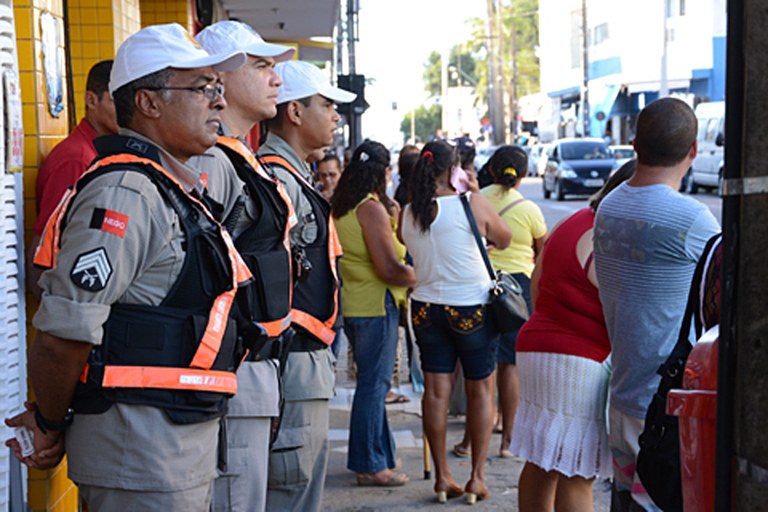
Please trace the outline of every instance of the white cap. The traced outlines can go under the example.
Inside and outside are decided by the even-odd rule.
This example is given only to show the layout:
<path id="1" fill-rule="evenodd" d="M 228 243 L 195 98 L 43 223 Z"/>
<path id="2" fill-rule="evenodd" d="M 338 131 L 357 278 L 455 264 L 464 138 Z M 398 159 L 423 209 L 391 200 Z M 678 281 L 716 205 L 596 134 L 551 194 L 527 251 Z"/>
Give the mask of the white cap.
<path id="1" fill-rule="evenodd" d="M 351 92 L 332 86 L 327 77 L 318 67 L 310 63 L 301 61 L 286 61 L 275 66 L 275 70 L 283 83 L 279 90 L 277 102 L 279 104 L 294 100 L 306 98 L 318 94 L 338 103 L 348 103 L 354 101 L 357 95 Z"/>
<path id="2" fill-rule="evenodd" d="M 250 26 L 242 22 L 226 20 L 218 22 L 205 28 L 195 37 L 207 52 L 213 55 L 224 54 L 229 54 L 233 52 L 242 51 L 249 55 L 256 57 L 273 57 L 278 63 L 292 59 L 296 52 L 295 48 L 265 42 L 261 36 Z"/>
<path id="3" fill-rule="evenodd" d="M 236 69 L 245 63 L 246 55 L 240 51 L 222 55 L 211 56 L 196 42 L 182 26 L 175 23 L 146 27 L 127 38 L 117 50 L 111 72 L 109 88 L 111 93 L 130 82 L 167 68 L 188 69 L 211 66 L 217 71 L 226 71 Z"/>

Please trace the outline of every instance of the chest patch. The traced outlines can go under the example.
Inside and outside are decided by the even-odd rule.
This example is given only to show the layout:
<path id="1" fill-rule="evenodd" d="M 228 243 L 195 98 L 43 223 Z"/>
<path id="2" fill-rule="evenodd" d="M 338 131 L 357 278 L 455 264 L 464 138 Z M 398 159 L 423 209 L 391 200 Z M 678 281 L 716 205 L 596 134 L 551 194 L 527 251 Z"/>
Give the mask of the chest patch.
<path id="1" fill-rule="evenodd" d="M 80 255 L 75 262 L 71 271 L 70 276 L 73 283 L 80 288 L 89 291 L 95 292 L 104 289 L 112 273 L 112 268 L 105 249 L 102 247 Z"/>
<path id="2" fill-rule="evenodd" d="M 123 238 L 129 221 L 129 216 L 119 212 L 107 209 L 99 208 L 95 208 L 90 223 L 90 228 L 99 230 L 110 233 Z"/>

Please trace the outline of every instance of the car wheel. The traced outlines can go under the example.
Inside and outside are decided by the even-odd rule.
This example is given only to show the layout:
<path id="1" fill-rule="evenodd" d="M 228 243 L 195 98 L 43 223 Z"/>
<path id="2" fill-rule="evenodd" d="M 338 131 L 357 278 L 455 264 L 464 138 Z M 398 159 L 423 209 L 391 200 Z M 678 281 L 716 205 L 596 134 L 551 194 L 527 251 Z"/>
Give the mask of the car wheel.
<path id="1" fill-rule="evenodd" d="M 685 192 L 692 195 L 698 193 L 698 187 L 695 182 L 692 170 L 689 169 L 683 179 L 682 187 Z"/>
<path id="2" fill-rule="evenodd" d="M 560 180 L 556 180 L 555 183 L 555 189 L 554 191 L 555 197 L 557 201 L 561 201 L 563 200 L 565 196 L 562 185 Z"/>
<path id="3" fill-rule="evenodd" d="M 551 197 L 551 193 L 547 188 L 546 184 L 546 180 L 542 177 L 542 187 L 543 195 L 544 199 L 548 199 Z"/>

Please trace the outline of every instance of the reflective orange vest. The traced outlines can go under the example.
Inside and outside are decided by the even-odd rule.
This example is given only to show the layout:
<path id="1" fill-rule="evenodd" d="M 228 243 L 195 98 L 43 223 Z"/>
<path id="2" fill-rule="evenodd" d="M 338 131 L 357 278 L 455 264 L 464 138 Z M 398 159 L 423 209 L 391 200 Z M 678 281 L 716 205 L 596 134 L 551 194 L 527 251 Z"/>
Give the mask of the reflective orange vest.
<path id="1" fill-rule="evenodd" d="M 294 293 L 294 298 L 292 314 L 294 324 L 311 334 L 318 340 L 328 346 L 333 342 L 335 335 L 333 328 L 338 315 L 338 289 L 337 258 L 343 254 L 327 201 L 320 194 L 285 158 L 275 154 L 259 155 L 259 160 L 269 165 L 276 165 L 285 169 L 293 175 L 301 187 L 303 193 L 312 206 L 320 234 L 312 247 L 307 247 L 308 257 L 313 267 L 306 280 L 299 281 L 296 285 L 297 289 Z M 327 304 L 331 304 L 330 313 L 322 316 L 317 313 Z M 315 260 L 321 261 L 320 269 Z M 327 228 L 327 236 L 322 235 Z"/>
<path id="2" fill-rule="evenodd" d="M 202 202 L 188 194 L 178 180 L 159 165 L 156 148 L 149 147 L 150 154 L 136 154 L 135 147 L 148 147 L 147 143 L 128 145 L 134 138 L 115 136 L 95 141 L 102 155 L 106 150 L 112 153 L 95 162 L 65 195 L 48 221 L 34 259 L 36 266 L 55 268 L 68 208 L 77 194 L 94 178 L 106 172 L 128 170 L 142 173 L 152 181 L 171 208 L 178 214 L 185 236 L 186 253 L 181 272 L 168 294 L 159 306 L 112 304 L 109 318 L 105 324 L 103 343 L 93 348 L 76 393 L 74 407 L 78 413 L 101 413 L 117 402 L 151 405 L 163 408 L 171 420 L 178 423 L 194 423 L 223 415 L 226 398 L 237 392 L 236 367 L 243 354 L 234 319 L 229 314 L 239 286 L 253 279 L 229 237 Z"/>
<path id="3" fill-rule="evenodd" d="M 291 278 L 290 230 L 297 222 L 291 201 L 281 183 L 267 174 L 258 162 L 250 148 L 239 139 L 221 136 L 218 139 L 218 146 L 231 160 L 239 177 L 245 184 L 251 197 L 261 210 L 259 217 L 234 240 L 235 245 L 254 275 L 256 282 L 252 288 L 256 292 L 252 298 L 251 303 L 254 319 L 269 337 L 280 336 L 291 324 L 291 304 L 293 284 Z"/>

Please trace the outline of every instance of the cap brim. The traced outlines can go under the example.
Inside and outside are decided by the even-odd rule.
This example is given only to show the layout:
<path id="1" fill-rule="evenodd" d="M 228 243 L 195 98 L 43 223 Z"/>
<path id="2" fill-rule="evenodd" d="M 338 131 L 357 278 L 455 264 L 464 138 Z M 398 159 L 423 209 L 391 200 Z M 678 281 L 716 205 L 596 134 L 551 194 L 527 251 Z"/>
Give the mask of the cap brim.
<path id="1" fill-rule="evenodd" d="M 179 69 L 190 69 L 211 66 L 216 72 L 225 71 L 231 71 L 240 67 L 246 62 L 247 58 L 246 54 L 240 51 L 229 54 L 213 55 L 190 60 L 182 63 L 174 63 L 171 67 Z"/>
<path id="2" fill-rule="evenodd" d="M 291 47 L 265 42 L 261 42 L 259 43 L 255 43 L 244 48 L 243 50 L 246 54 L 258 57 L 270 57 L 274 58 L 276 62 L 284 62 L 292 59 L 296 53 L 296 49 Z"/>
<path id="3" fill-rule="evenodd" d="M 337 103 L 349 103 L 353 101 L 357 98 L 356 94 L 343 89 L 339 88 L 329 85 L 328 87 L 322 90 L 317 93 L 327 98 L 332 100 Z"/>

